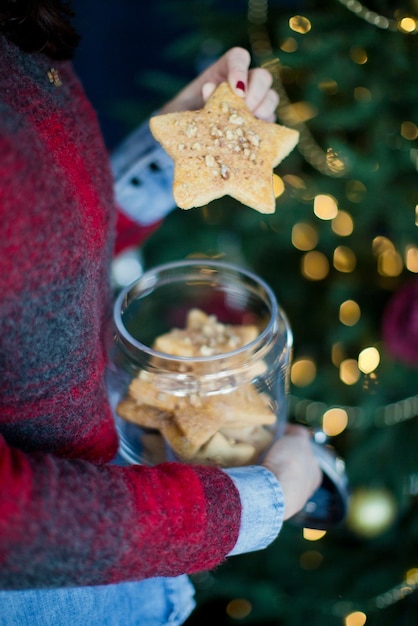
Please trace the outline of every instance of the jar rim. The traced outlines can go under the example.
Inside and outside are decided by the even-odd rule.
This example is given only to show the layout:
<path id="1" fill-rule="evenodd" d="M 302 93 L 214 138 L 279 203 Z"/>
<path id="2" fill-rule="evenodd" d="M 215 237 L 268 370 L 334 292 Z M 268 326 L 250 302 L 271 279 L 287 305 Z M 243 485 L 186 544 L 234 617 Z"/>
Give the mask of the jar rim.
<path id="1" fill-rule="evenodd" d="M 291 346 L 293 339 L 291 327 L 286 314 L 280 306 L 272 289 L 263 279 L 253 272 L 231 263 L 215 260 L 203 259 L 186 259 L 160 264 L 150 268 L 122 289 L 114 302 L 113 320 L 120 338 L 131 347 L 138 349 L 152 357 L 156 357 L 186 363 L 191 361 L 195 362 L 212 363 L 230 356 L 237 356 L 252 348 L 256 348 L 258 344 L 263 345 L 272 332 L 274 326 L 280 318 L 285 327 L 286 335 L 286 345 Z M 144 343 L 133 337 L 124 324 L 122 316 L 125 309 L 124 304 L 129 294 L 140 281 L 145 283 L 158 273 L 174 270 L 178 268 L 197 267 L 200 266 L 210 269 L 227 271 L 236 275 L 240 275 L 252 281 L 256 285 L 262 288 L 267 296 L 270 309 L 270 321 L 257 337 L 243 346 L 225 353 L 198 357 L 176 356 L 156 350 Z"/>

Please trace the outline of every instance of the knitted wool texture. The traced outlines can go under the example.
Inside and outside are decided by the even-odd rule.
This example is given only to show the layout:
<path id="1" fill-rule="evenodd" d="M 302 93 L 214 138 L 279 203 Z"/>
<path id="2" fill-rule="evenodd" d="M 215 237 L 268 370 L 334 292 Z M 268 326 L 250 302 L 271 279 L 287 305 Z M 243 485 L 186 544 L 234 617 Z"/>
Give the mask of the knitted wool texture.
<path id="1" fill-rule="evenodd" d="M 117 219 L 108 160 L 95 116 L 69 63 L 53 61 L 41 54 L 26 54 L 0 36 L 0 212 L 3 232 L 0 241 L 0 588 L 14 589 L 104 584 L 160 575 L 169 576 L 211 568 L 220 563 L 236 542 L 240 520 L 240 498 L 230 478 L 219 469 L 168 463 L 152 468 L 139 466 L 124 468 L 108 464 L 116 452 L 117 438 L 105 388 L 105 375 L 111 306 L 108 276 Z M 119 215 L 118 249 L 140 237 L 140 229 L 125 216 Z M 51 64 L 57 69 L 63 85 L 56 87 L 47 80 Z"/>

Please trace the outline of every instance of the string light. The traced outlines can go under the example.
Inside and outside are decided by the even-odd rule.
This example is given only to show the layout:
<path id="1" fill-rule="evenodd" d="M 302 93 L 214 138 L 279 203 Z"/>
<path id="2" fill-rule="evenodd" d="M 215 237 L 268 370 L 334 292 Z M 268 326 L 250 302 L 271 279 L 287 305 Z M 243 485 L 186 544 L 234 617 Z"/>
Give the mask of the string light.
<path id="1" fill-rule="evenodd" d="M 314 207 L 313 205 L 314 214 L 320 219 L 325 220 L 329 220 L 333 219 L 337 216 L 338 212 L 338 207 L 336 199 L 332 196 L 327 194 L 317 194 L 314 199 Z"/>
<path id="2" fill-rule="evenodd" d="M 348 273 L 353 272 L 355 268 L 357 263 L 355 254 L 351 249 L 346 246 L 339 246 L 334 250 L 333 259 L 333 264 L 335 268 L 339 271 L 344 273 Z"/>
<path id="3" fill-rule="evenodd" d="M 301 272 L 304 277 L 310 280 L 315 281 L 323 280 L 329 274 L 329 263 L 327 257 L 321 252 L 314 250 L 306 253 L 303 257 L 301 263 Z"/>
<path id="4" fill-rule="evenodd" d="M 349 385 L 353 385 L 359 381 L 360 377 L 360 371 L 358 367 L 358 363 L 356 359 L 345 359 L 340 363 L 339 370 L 339 375 L 340 379 L 344 384 Z"/>
<path id="5" fill-rule="evenodd" d="M 348 413 L 343 409 L 338 407 L 329 409 L 324 413 L 323 418 L 322 425 L 322 429 L 327 436 L 331 437 L 336 436 L 342 433 L 346 428 L 348 424 Z"/>
<path id="6" fill-rule="evenodd" d="M 367 618 L 366 614 L 360 611 L 356 611 L 349 614 L 345 617 L 345 626 L 363 626 L 366 622 Z"/>
<path id="7" fill-rule="evenodd" d="M 252 609 L 252 605 L 248 600 L 241 598 L 237 598 L 232 600 L 227 604 L 226 608 L 226 612 L 228 616 L 234 619 L 240 620 L 245 618 L 251 613 Z"/>
<path id="8" fill-rule="evenodd" d="M 309 550 L 303 552 L 300 556 L 299 562 L 301 569 L 308 570 L 315 570 L 319 568 L 322 564 L 323 560 L 323 555 L 319 551 L 315 550 Z"/>
<path id="9" fill-rule="evenodd" d="M 405 254 L 405 264 L 407 269 L 412 272 L 418 273 L 418 247 L 410 245 L 406 247 Z"/>
<path id="10" fill-rule="evenodd" d="M 318 236 L 317 232 L 315 228 L 309 224 L 299 222 L 294 225 L 292 229 L 291 241 L 294 247 L 298 249 L 303 251 L 307 251 L 311 250 L 315 248 L 318 242 Z"/>
<path id="11" fill-rule="evenodd" d="M 354 222 L 352 216 L 348 212 L 343 210 L 339 210 L 335 218 L 332 219 L 331 227 L 334 233 L 340 236 L 346 237 L 352 234 L 354 229 Z"/>
<path id="12" fill-rule="evenodd" d="M 339 314 L 339 319 L 344 325 L 349 326 L 354 326 L 359 320 L 361 316 L 361 311 L 358 303 L 353 300 L 347 300 L 340 305 Z"/>
<path id="13" fill-rule="evenodd" d="M 260 65 L 270 71 L 273 78 L 273 85 L 280 97 L 280 102 L 277 113 L 279 118 L 285 125 L 293 126 L 299 130 L 300 135 L 298 149 L 308 163 L 320 172 L 328 176 L 341 176 L 344 172 L 344 165 L 339 163 L 337 168 L 333 167 L 333 161 L 328 158 L 327 152 L 323 150 L 315 140 L 305 123 L 300 120 L 296 122 L 293 116 L 294 111 L 281 78 L 283 67 L 280 60 L 274 52 L 268 31 L 266 27 L 268 11 L 268 0 L 248 0 L 247 18 L 249 25 L 249 36 L 253 53 L 258 60 Z M 287 41 L 293 51 L 298 48 L 296 44 L 288 39 Z M 298 16 L 300 23 L 303 16 Z"/>
<path id="14" fill-rule="evenodd" d="M 388 18 L 371 10 L 366 6 L 357 0 L 337 0 L 350 11 L 370 24 L 380 29 L 393 31 L 411 35 L 417 34 L 418 30 L 418 22 L 416 18 L 411 16 L 405 16 L 400 19 Z"/>
<path id="15" fill-rule="evenodd" d="M 302 532 L 303 536 L 304 539 L 310 541 L 317 541 L 324 537 L 326 535 L 326 531 L 324 530 L 320 530 L 314 529 L 304 528 Z"/>
<path id="16" fill-rule="evenodd" d="M 304 358 L 299 358 L 294 361 L 291 367 L 290 377 L 291 381 L 294 385 L 299 387 L 303 387 L 307 386 L 312 383 L 316 376 L 316 365 L 312 359 Z"/>
<path id="17" fill-rule="evenodd" d="M 250 38 L 254 55 L 273 75 L 274 85 L 280 96 L 281 103 L 278 110 L 280 122 L 296 127 L 301 133 L 298 149 L 307 162 L 324 175 L 334 177 L 346 175 L 347 166 L 340 154 L 330 149 L 323 150 L 314 139 L 305 123 L 308 119 L 309 104 L 290 102 L 283 84 L 283 77 L 288 75 L 295 80 L 274 53 L 266 26 L 268 6 L 268 0 L 249 0 L 249 15 L 252 6 L 252 19 L 250 23 Z M 418 412 L 418 394 L 398 401 L 373 408 L 360 405 L 338 407 L 347 429 L 385 428 L 415 417 Z M 351 601 L 335 602 L 332 608 L 334 615 L 338 614 L 346 626 L 363 626 L 367 620 L 368 613 L 384 608 L 401 600 L 418 588 L 418 568 L 411 567 L 400 584 L 366 601 L 364 607 L 355 607 Z M 338 370 L 342 383 L 351 385 L 358 381 L 364 373 L 366 377 L 373 375 L 380 362 L 380 354 L 377 348 L 370 347 L 361 352 L 356 359 L 347 358 L 342 343 L 335 343 L 332 348 L 332 362 Z M 418 272 L 418 246 L 406 245 L 401 255 L 390 240 L 384 237 L 376 237 L 373 241 L 373 251 L 384 276 L 398 276 L 404 265 L 409 271 Z M 310 241 L 309 228 L 304 233 L 304 225 L 298 224 L 292 231 L 292 243 L 296 248 L 307 252 L 302 261 L 302 275 L 311 280 L 320 280 L 329 273 L 329 263 L 325 255 L 313 249 L 317 244 L 314 236 Z M 418 21 L 414 16 L 399 15 L 392 19 L 374 12 L 357 0 L 337 0 L 346 8 L 375 27 L 413 36 L 418 33 Z M 313 426 L 323 426 L 325 414 L 329 417 L 336 408 L 319 401 L 289 395 L 290 413 Z M 292 367 L 291 380 L 294 385 L 303 386 L 313 381 L 317 374 L 314 359 L 300 359 L 300 368 Z M 345 237 L 353 231 L 354 223 L 352 216 L 337 208 L 337 214 L 330 220 L 333 233 Z M 361 181 L 346 181 L 346 198 L 353 203 L 361 203 L 368 190 Z M 304 569 L 315 569 L 322 564 L 323 557 L 318 550 L 307 550 L 300 556 L 300 566 Z M 407 120 L 400 127 L 400 136 L 409 141 L 414 141 L 418 136 L 417 125 Z M 306 182 L 295 175 L 284 181 L 307 198 L 309 194 Z M 303 16 L 295 16 L 289 25 L 294 32 L 304 36 L 308 31 Z M 351 48 L 350 55 L 352 62 L 361 65 L 368 62 L 367 52 L 361 48 Z M 280 45 L 280 49 L 287 53 L 295 52 L 298 48 L 300 36 L 286 38 Z M 371 99 L 370 91 L 360 86 L 354 89 L 354 98 L 360 103 Z M 317 86 L 328 94 L 337 93 L 339 87 L 334 80 Z M 339 321 L 349 326 L 350 316 L 340 305 Z M 410 155 L 418 170 L 418 151 L 410 148 Z M 418 204 L 415 208 L 415 223 L 418 227 Z M 318 271 L 322 261 L 323 265 L 322 273 Z M 315 116 L 315 111 L 311 108 L 310 114 Z"/>

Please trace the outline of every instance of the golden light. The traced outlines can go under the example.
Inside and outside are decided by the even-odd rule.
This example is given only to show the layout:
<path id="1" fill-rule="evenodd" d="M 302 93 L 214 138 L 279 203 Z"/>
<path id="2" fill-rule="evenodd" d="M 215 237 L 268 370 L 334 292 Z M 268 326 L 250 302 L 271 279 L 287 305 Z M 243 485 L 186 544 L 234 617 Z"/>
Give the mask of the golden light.
<path id="1" fill-rule="evenodd" d="M 343 409 L 335 407 L 325 412 L 322 419 L 322 428 L 325 434 L 329 436 L 336 436 L 342 433 L 346 428 L 348 424 L 348 416 L 347 412 Z"/>
<path id="2" fill-rule="evenodd" d="M 370 102 L 372 99 L 372 95 L 369 89 L 368 89 L 364 87 L 356 87 L 354 90 L 354 99 L 359 102 Z"/>
<path id="3" fill-rule="evenodd" d="M 305 540 L 312 541 L 316 541 L 322 538 L 326 535 L 326 531 L 324 530 L 311 529 L 307 528 L 303 528 L 303 537 Z"/>
<path id="4" fill-rule="evenodd" d="M 380 362 L 380 354 L 378 350 L 374 347 L 368 347 L 361 351 L 358 357 L 358 366 L 359 370 L 366 374 L 369 374 L 375 370 L 378 366 Z"/>
<path id="5" fill-rule="evenodd" d="M 403 17 L 398 23 L 398 29 L 406 33 L 414 33 L 418 28 L 418 24 L 416 20 L 414 18 L 410 17 Z"/>
<path id="6" fill-rule="evenodd" d="M 378 236 L 373 239 L 372 244 L 372 248 L 375 255 L 379 255 L 388 250 L 395 250 L 394 245 L 391 240 L 386 237 L 382 236 Z"/>
<path id="7" fill-rule="evenodd" d="M 346 246 L 338 246 L 334 251 L 333 260 L 333 264 L 336 269 L 341 272 L 346 273 L 350 273 L 355 269 L 356 265 L 356 257 L 354 253 L 351 249 Z"/>
<path id="8" fill-rule="evenodd" d="M 298 48 L 298 44 L 296 40 L 292 37 L 288 37 L 287 39 L 282 42 L 280 46 L 279 46 L 281 50 L 287 53 L 291 53 L 296 51 Z"/>
<path id="9" fill-rule="evenodd" d="M 286 174 L 283 178 L 286 184 L 290 185 L 290 186 L 296 190 L 306 190 L 306 185 L 305 181 L 301 178 L 295 175 L 290 174 Z"/>
<path id="10" fill-rule="evenodd" d="M 300 559 L 300 567 L 305 570 L 313 570 L 318 569 L 321 565 L 323 561 L 323 555 L 319 551 L 315 550 L 307 550 L 301 554 Z"/>
<path id="11" fill-rule="evenodd" d="M 356 611 L 349 614 L 345 617 L 345 626 L 364 626 L 367 620 L 367 618 L 366 614 L 360 611 Z"/>
<path id="12" fill-rule="evenodd" d="M 318 235 L 316 229 L 312 226 L 306 223 L 300 222 L 293 226 L 292 231 L 291 240 L 294 247 L 300 250 L 304 251 L 308 251 L 314 249 L 318 242 Z"/>
<path id="13" fill-rule="evenodd" d="M 318 251 L 311 251 L 306 253 L 302 259 L 301 268 L 302 275 L 309 280 L 322 280 L 329 274 L 329 263 L 327 257 L 322 253 Z"/>
<path id="14" fill-rule="evenodd" d="M 340 379 L 344 384 L 348 385 L 352 385 L 356 383 L 359 379 L 361 375 L 358 365 L 358 361 L 354 359 L 345 359 L 340 363 L 339 370 L 339 375 Z"/>
<path id="15" fill-rule="evenodd" d="M 367 192 L 367 188 L 365 186 L 361 181 L 356 180 L 352 180 L 347 182 L 346 189 L 346 195 L 347 199 L 354 203 L 359 203 L 363 201 L 365 193 Z"/>
<path id="16" fill-rule="evenodd" d="M 285 187 L 284 182 L 282 178 L 276 174 L 273 174 L 273 188 L 275 197 L 277 198 L 284 193 L 285 189 Z"/>
<path id="17" fill-rule="evenodd" d="M 340 236 L 347 236 L 351 235 L 354 229 L 354 222 L 352 216 L 346 211 L 342 210 L 338 210 L 336 217 L 331 221 L 331 227 L 334 233 Z"/>
<path id="18" fill-rule="evenodd" d="M 326 163 L 329 169 L 336 173 L 340 172 L 340 173 L 344 171 L 345 167 L 344 161 L 340 156 L 338 152 L 331 148 L 328 148 L 326 152 Z"/>
<path id="19" fill-rule="evenodd" d="M 377 536 L 386 531 L 393 523 L 397 513 L 397 503 L 394 497 L 390 491 L 383 487 L 358 487 L 352 491 L 349 503 L 347 519 L 347 526 L 358 534 L 369 538 Z"/>
<path id="20" fill-rule="evenodd" d="M 418 248 L 412 245 L 407 247 L 405 253 L 405 264 L 408 270 L 415 273 L 418 273 Z"/>
<path id="21" fill-rule="evenodd" d="M 408 140 L 415 140 L 418 136 L 418 129 L 417 125 L 413 122 L 409 121 L 404 121 L 401 125 L 401 132 L 400 130 L 402 137 L 403 137 Z"/>
<path id="22" fill-rule="evenodd" d="M 393 249 L 389 249 L 378 255 L 377 272 L 382 276 L 391 277 L 395 277 L 400 275 L 403 269 L 403 263 L 401 255 L 397 251 Z"/>
<path id="23" fill-rule="evenodd" d="M 330 95 L 338 93 L 338 83 L 334 80 L 328 79 L 330 80 L 323 80 L 318 82 L 318 89 L 328 93 Z"/>
<path id="24" fill-rule="evenodd" d="M 289 19 L 289 27 L 294 31 L 300 34 L 304 34 L 308 33 L 311 29 L 311 24 L 310 20 L 306 17 L 299 15 L 295 15 Z"/>
<path id="25" fill-rule="evenodd" d="M 347 300 L 340 305 L 339 314 L 339 318 L 340 322 L 347 326 L 354 326 L 359 320 L 361 316 L 361 311 L 360 307 L 356 301 L 352 300 Z"/>
<path id="26" fill-rule="evenodd" d="M 405 579 L 406 584 L 413 586 L 418 584 L 418 568 L 411 568 L 406 572 Z"/>
<path id="27" fill-rule="evenodd" d="M 331 220 L 335 218 L 338 212 L 338 208 L 336 200 L 333 196 L 326 194 L 319 194 L 315 196 L 313 210 L 315 215 L 320 219 L 327 220 Z"/>
<path id="28" fill-rule="evenodd" d="M 314 106 L 308 102 L 301 101 L 299 102 L 295 102 L 286 106 L 282 106 L 281 111 L 283 116 L 286 120 L 288 124 L 293 125 L 299 124 L 308 121 L 317 116 L 318 112 Z"/>
<path id="29" fill-rule="evenodd" d="M 343 348 L 343 345 L 339 342 L 332 346 L 331 355 L 331 359 L 334 366 L 339 367 L 345 356 L 345 352 Z"/>
<path id="30" fill-rule="evenodd" d="M 305 358 L 301 358 L 294 361 L 291 367 L 290 377 L 291 381 L 294 385 L 299 387 L 303 387 L 307 386 L 312 383 L 316 376 L 316 365 L 312 359 Z"/>
<path id="31" fill-rule="evenodd" d="M 368 57 L 367 53 L 365 49 L 360 47 L 352 47 L 349 53 L 351 58 L 353 62 L 360 65 L 364 64 L 368 61 Z"/>
<path id="32" fill-rule="evenodd" d="M 232 600 L 227 604 L 226 608 L 226 612 L 228 616 L 234 619 L 243 619 L 251 613 L 252 609 L 252 604 L 248 600 L 241 598 L 237 598 Z"/>

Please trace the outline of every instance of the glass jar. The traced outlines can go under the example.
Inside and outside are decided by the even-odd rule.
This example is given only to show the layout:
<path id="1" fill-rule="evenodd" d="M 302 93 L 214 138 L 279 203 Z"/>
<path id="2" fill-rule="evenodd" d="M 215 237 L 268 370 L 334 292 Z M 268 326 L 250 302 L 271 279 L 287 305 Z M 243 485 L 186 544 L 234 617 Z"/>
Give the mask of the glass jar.
<path id="1" fill-rule="evenodd" d="M 115 331 L 109 389 L 120 440 L 120 454 L 127 463 L 155 464 L 167 460 L 213 464 L 227 467 L 250 464 L 261 458 L 274 439 L 282 435 L 287 419 L 287 398 L 292 342 L 292 333 L 286 316 L 268 285 L 256 275 L 233 265 L 213 260 L 185 260 L 159 266 L 145 273 L 120 293 L 115 303 L 114 314 Z"/>

